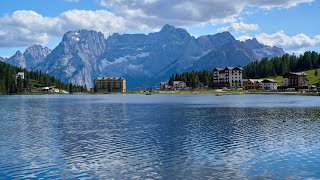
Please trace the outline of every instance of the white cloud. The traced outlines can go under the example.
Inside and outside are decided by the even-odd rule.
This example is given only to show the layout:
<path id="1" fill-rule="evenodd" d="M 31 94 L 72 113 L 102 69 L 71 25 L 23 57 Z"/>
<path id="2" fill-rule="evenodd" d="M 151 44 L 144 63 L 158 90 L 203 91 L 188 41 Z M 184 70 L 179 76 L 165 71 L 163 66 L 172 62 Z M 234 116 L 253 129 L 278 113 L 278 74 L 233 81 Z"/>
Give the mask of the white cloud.
<path id="1" fill-rule="evenodd" d="M 145 25 L 132 22 L 117 16 L 110 12 L 105 10 L 92 11 L 78 10 L 71 10 L 63 13 L 56 17 L 45 17 L 33 11 L 28 11 L 23 10 L 19 11 L 15 11 L 13 14 L 0 17 L 0 24 L 2 28 L 0 30 L 0 46 L 5 47 L 21 47 L 36 44 L 46 44 L 51 36 L 61 36 L 67 31 L 83 29 L 92 29 L 98 31 L 100 31 L 106 35 L 108 35 L 114 32 L 118 32 L 123 33 L 135 29 L 142 29 L 146 27 Z"/>
<path id="2" fill-rule="evenodd" d="M 282 31 L 272 34 L 270 34 L 262 33 L 256 36 L 257 40 L 262 43 L 271 46 L 278 46 L 284 48 L 285 51 L 290 53 L 293 52 L 299 52 L 307 50 L 314 47 L 319 47 L 320 45 L 320 35 L 314 36 L 315 37 L 310 37 L 304 34 L 299 34 L 292 36 L 288 36 Z"/>
<path id="3" fill-rule="evenodd" d="M 248 24 L 241 22 L 237 23 L 233 23 L 229 26 L 223 27 L 217 30 L 220 32 L 228 31 L 233 32 L 244 32 L 253 31 L 257 31 L 259 27 L 257 24 Z"/>
<path id="4" fill-rule="evenodd" d="M 96 0 L 103 6 L 107 7 L 110 11 L 104 10 L 91 11 L 81 10 L 70 10 L 62 13 L 55 17 L 47 17 L 32 11 L 26 11 L 24 10 L 16 11 L 11 14 L 0 17 L 0 47 L 10 47 L 27 46 L 35 44 L 44 44 L 48 42 L 52 36 L 61 37 L 66 31 L 84 29 L 90 29 L 100 31 L 106 35 L 106 36 L 114 32 L 125 33 L 141 30 L 146 30 L 157 29 L 161 27 L 165 24 L 171 24 L 176 26 L 185 27 L 195 26 L 208 23 L 219 24 L 231 23 L 231 27 L 224 27 L 229 30 L 243 32 L 257 29 L 259 25 L 253 24 L 246 24 L 239 21 L 238 17 L 245 7 L 255 7 L 267 9 L 274 8 L 285 8 L 295 6 L 301 3 L 309 3 L 314 0 L 237 0 L 232 1 L 216 0 L 200 0 L 196 1 L 186 0 L 126 0 Z M 76 2 L 81 0 L 65 0 Z"/>
<path id="5" fill-rule="evenodd" d="M 241 41 L 245 41 L 249 39 L 253 39 L 253 37 L 246 35 L 242 35 L 244 36 L 240 36 L 236 38 L 237 40 Z"/>
<path id="6" fill-rule="evenodd" d="M 250 5 L 255 6 L 262 8 L 268 9 L 275 8 L 287 8 L 296 6 L 301 3 L 310 3 L 314 1 L 315 0 L 251 0 Z"/>
<path id="7" fill-rule="evenodd" d="M 279 31 L 279 32 L 272 34 L 261 33 L 255 36 L 256 39 L 261 43 L 270 46 L 275 46 L 283 48 L 285 52 L 299 54 L 309 50 L 313 50 L 318 51 L 320 50 L 320 35 L 317 35 L 313 37 L 308 36 L 304 34 L 299 34 L 291 36 L 286 35 L 284 31 Z M 254 37 L 248 35 L 244 35 L 236 38 L 237 40 L 244 41 L 248 39 L 253 39 Z"/>
<path id="8" fill-rule="evenodd" d="M 314 0 L 238 0 L 229 1 L 219 0 L 199 0 L 195 1 L 187 0 L 169 0 L 171 1 L 160 0 L 100 0 L 100 4 L 111 9 L 117 15 L 124 17 L 126 17 L 150 26 L 160 26 L 167 23 L 179 26 L 186 26 L 193 25 L 205 22 L 223 22 L 229 19 L 233 19 L 241 13 L 246 6 L 255 7 L 264 9 L 279 8 L 286 8 L 295 6 L 301 3 L 309 3 Z"/>

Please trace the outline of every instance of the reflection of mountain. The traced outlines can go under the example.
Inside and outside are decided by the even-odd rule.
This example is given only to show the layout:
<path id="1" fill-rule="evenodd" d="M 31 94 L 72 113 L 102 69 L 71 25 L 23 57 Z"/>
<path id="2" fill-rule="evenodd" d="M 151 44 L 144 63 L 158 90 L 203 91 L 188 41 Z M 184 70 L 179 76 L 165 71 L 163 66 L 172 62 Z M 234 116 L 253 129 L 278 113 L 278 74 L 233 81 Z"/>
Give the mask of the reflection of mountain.
<path id="1" fill-rule="evenodd" d="M 25 53 L 18 52 L 6 61 L 11 64 L 18 66 L 26 67 L 33 70 L 40 70 L 52 75 L 61 80 L 91 87 L 94 79 L 100 76 L 124 76 L 127 80 L 129 89 L 139 87 L 143 85 L 155 85 L 160 81 L 167 80 L 171 74 L 192 70 L 205 70 L 212 69 L 219 66 L 228 66 L 245 65 L 253 61 L 266 57 L 280 56 L 285 52 L 280 48 L 266 46 L 260 43 L 255 39 L 242 42 L 235 39 L 229 32 L 225 32 L 214 35 L 208 35 L 197 38 L 190 35 L 186 30 L 168 25 L 165 25 L 161 31 L 147 35 L 141 34 L 114 34 L 106 39 L 102 33 L 94 31 L 85 30 L 81 30 L 73 32 L 67 32 L 58 46 L 52 50 L 38 46 L 33 46 L 27 49 Z"/>

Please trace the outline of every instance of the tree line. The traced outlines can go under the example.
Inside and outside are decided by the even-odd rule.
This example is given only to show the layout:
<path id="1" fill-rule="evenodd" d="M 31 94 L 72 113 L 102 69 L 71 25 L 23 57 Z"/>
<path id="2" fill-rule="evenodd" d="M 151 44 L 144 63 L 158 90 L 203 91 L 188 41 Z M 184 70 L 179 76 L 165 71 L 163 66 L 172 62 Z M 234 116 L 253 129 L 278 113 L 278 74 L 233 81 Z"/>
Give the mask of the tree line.
<path id="1" fill-rule="evenodd" d="M 244 67 L 244 78 L 264 78 L 268 77 L 281 76 L 288 72 L 298 72 L 307 70 L 316 69 L 320 67 L 320 61 L 319 57 L 320 55 L 316 52 L 312 51 L 308 51 L 303 54 L 299 56 L 294 55 L 285 54 L 281 57 L 275 57 L 268 59 L 269 58 L 264 58 L 260 61 L 255 61 L 245 66 Z"/>
<path id="2" fill-rule="evenodd" d="M 13 66 L 3 62 L 0 62 L 0 94 L 16 94 L 26 92 L 31 92 L 33 88 L 37 87 L 50 86 L 55 86 L 60 89 L 67 91 L 71 93 L 78 92 L 84 92 L 86 91 L 86 87 L 69 84 L 64 83 L 58 80 L 53 77 L 43 73 L 40 71 L 28 71 L 28 70 L 16 67 Z M 20 76 L 16 77 L 17 72 L 24 72 L 24 74 L 25 78 L 23 80 Z"/>
<path id="3" fill-rule="evenodd" d="M 213 80 L 212 73 L 212 71 L 209 71 L 206 70 L 202 71 L 197 71 L 187 72 L 180 74 L 172 75 L 169 80 L 169 85 L 173 86 L 173 81 L 180 81 L 189 82 L 193 89 L 194 88 L 198 88 L 201 84 L 201 83 L 205 86 L 209 86 L 210 82 L 211 84 Z"/>
<path id="4" fill-rule="evenodd" d="M 244 71 L 243 78 L 265 78 L 270 77 L 281 76 L 288 72 L 296 72 L 320 68 L 320 54 L 314 51 L 306 51 L 304 54 L 297 56 L 294 54 L 290 55 L 286 54 L 280 57 L 274 57 L 269 59 L 267 58 L 263 58 L 259 61 L 254 61 L 243 67 Z M 192 84 L 192 88 L 198 88 L 202 82 L 205 87 L 209 85 L 213 82 L 212 75 L 212 71 L 193 71 L 191 72 L 187 72 L 180 74 L 172 75 L 170 78 L 169 83 L 171 86 L 173 81 L 181 81 L 188 82 Z"/>

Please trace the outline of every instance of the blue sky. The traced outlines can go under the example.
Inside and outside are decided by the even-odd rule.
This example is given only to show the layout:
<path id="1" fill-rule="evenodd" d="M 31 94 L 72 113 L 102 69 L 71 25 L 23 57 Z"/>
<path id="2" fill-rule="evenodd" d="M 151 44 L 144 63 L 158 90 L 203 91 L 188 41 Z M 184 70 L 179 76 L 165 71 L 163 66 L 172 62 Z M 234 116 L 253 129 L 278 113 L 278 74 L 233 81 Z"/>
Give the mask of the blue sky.
<path id="1" fill-rule="evenodd" d="M 284 0 L 280 1 L 276 0 L 234 0 L 230 1 L 212 0 L 186 1 L 188 0 L 141 0 L 139 1 L 133 0 L 24 0 L 0 0 L 0 56 L 7 57 L 12 55 L 18 50 L 24 51 L 29 46 L 36 44 L 47 46 L 52 49 L 59 43 L 64 33 L 71 30 L 86 29 L 91 29 L 103 32 L 106 37 L 116 32 L 123 33 L 147 33 L 157 31 L 165 24 L 169 24 L 179 27 L 185 28 L 193 35 L 197 37 L 202 35 L 213 34 L 224 31 L 230 31 L 237 39 L 242 40 L 255 37 L 261 42 L 268 45 L 282 47 L 286 52 L 299 54 L 307 50 L 311 50 L 320 51 L 320 26 L 318 22 L 320 18 L 320 2 L 317 0 Z"/>

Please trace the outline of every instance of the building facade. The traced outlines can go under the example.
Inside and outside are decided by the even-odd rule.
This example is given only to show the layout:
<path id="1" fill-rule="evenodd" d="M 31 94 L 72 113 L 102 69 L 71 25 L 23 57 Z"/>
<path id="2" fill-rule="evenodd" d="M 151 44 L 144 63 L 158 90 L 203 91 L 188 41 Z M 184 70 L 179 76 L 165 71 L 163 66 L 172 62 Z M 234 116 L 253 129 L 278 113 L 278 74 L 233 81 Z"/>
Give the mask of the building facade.
<path id="1" fill-rule="evenodd" d="M 126 92 L 126 81 L 124 78 L 118 77 L 103 77 L 105 78 L 100 78 L 96 79 L 94 83 L 95 85 L 95 91 L 99 93 L 110 93 L 115 92 L 122 93 Z"/>
<path id="2" fill-rule="evenodd" d="M 239 88 L 243 87 L 243 77 L 242 79 L 243 73 L 243 69 L 240 67 L 227 67 L 223 68 L 215 68 L 213 71 L 213 82 L 212 87 L 215 88 L 224 88 L 222 87 L 231 88 Z"/>
<path id="3" fill-rule="evenodd" d="M 24 72 L 19 72 L 16 74 L 16 78 L 20 77 L 23 81 L 25 79 L 25 75 Z"/>
<path id="4" fill-rule="evenodd" d="M 309 84 L 307 78 L 306 80 L 306 76 L 308 75 L 303 72 L 290 72 L 283 75 L 283 87 L 288 88 L 293 88 L 297 90 L 302 89 L 307 89 L 309 88 Z"/>
<path id="5" fill-rule="evenodd" d="M 181 81 L 173 81 L 173 88 L 176 90 L 185 90 L 187 87 L 185 82 Z"/>
<path id="6" fill-rule="evenodd" d="M 268 90 L 273 91 L 277 90 L 278 85 L 276 80 L 270 79 L 266 79 L 262 81 L 262 89 L 264 90 Z"/>
<path id="7" fill-rule="evenodd" d="M 261 89 L 262 87 L 262 81 L 264 80 L 258 79 L 247 79 L 243 80 L 243 86 L 245 90 L 252 90 Z"/>

